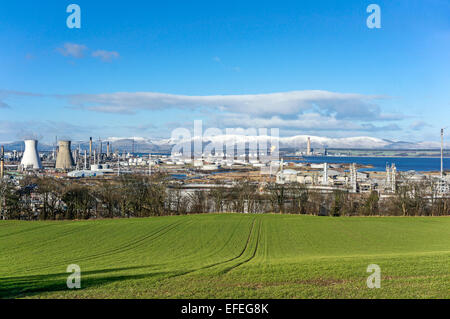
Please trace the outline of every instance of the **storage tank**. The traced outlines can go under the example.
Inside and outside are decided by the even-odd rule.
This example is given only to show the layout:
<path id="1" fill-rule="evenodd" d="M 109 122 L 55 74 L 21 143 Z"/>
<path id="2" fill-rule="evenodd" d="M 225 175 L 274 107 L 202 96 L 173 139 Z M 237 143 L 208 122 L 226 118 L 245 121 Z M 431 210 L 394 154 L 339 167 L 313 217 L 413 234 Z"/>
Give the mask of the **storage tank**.
<path id="1" fill-rule="evenodd" d="M 21 166 L 25 169 L 33 169 L 37 170 L 42 169 L 42 165 L 37 149 L 38 140 L 26 140 L 24 141 L 25 145 L 25 149 L 21 162 Z"/>

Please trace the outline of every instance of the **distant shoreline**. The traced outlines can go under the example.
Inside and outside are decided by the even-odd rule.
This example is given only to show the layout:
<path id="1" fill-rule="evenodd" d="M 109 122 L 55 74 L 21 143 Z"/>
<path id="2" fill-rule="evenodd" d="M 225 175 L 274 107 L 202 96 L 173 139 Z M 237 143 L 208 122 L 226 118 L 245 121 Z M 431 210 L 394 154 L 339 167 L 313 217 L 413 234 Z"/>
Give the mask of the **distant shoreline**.
<path id="1" fill-rule="evenodd" d="M 319 156 L 299 156 L 304 158 L 308 158 L 314 157 L 312 158 L 325 157 L 346 158 L 408 158 L 415 159 L 413 158 L 422 159 L 433 159 L 437 158 L 440 159 L 440 156 L 397 156 L 377 155 L 370 155 L 372 156 L 366 155 L 357 155 L 353 156 L 347 155 L 343 156 L 333 155 L 323 155 Z M 442 158 L 446 159 L 450 159 L 450 157 L 449 156 L 445 156 Z"/>

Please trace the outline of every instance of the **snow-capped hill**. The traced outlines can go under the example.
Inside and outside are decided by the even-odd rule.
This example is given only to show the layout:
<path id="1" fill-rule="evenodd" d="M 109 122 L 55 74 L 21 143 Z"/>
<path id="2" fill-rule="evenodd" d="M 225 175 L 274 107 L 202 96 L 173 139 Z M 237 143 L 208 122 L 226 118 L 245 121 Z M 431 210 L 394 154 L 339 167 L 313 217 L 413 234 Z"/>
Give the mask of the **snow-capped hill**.
<path id="1" fill-rule="evenodd" d="M 270 136 L 256 136 L 234 135 L 216 135 L 218 136 L 202 137 L 195 137 L 190 139 L 180 140 L 171 140 L 171 142 L 176 143 L 188 142 L 189 140 L 196 141 L 202 139 L 203 143 L 224 143 L 222 144 L 233 143 L 239 144 L 246 143 L 252 143 L 279 142 L 281 148 L 302 148 L 306 147 L 308 136 L 311 140 L 311 147 L 322 148 L 326 147 L 333 148 L 383 148 L 388 146 L 391 143 L 382 139 L 369 137 L 332 138 L 302 135 L 289 137 L 284 137 L 274 138 Z"/>
<path id="2" fill-rule="evenodd" d="M 291 148 L 296 149 L 306 149 L 307 141 L 309 136 L 311 143 L 311 147 L 316 149 L 331 148 L 358 149 L 440 149 L 440 143 L 436 141 L 428 142 L 414 142 L 394 141 L 372 137 L 364 136 L 356 137 L 336 138 L 302 135 L 288 137 L 252 136 L 234 134 L 232 135 L 224 135 L 197 137 L 193 137 L 185 139 L 168 138 L 168 139 L 154 139 L 142 137 L 109 137 L 102 142 L 109 142 L 113 150 L 130 152 L 132 151 L 145 153 L 148 152 L 166 152 L 171 150 L 173 146 L 180 143 L 193 142 L 197 142 L 201 139 L 203 145 L 210 143 L 227 145 L 234 144 L 241 146 L 250 143 L 274 143 L 278 142 L 281 149 Z M 23 141 L 4 143 L 6 150 L 24 150 Z M 73 141 L 72 147 L 84 150 L 89 149 L 89 141 Z M 47 151 L 55 149 L 53 144 L 38 143 L 38 149 L 41 151 Z M 100 141 L 94 139 L 93 143 L 95 148 L 99 147 Z M 446 150 L 450 148 L 450 144 L 448 141 L 445 145 Z"/>
<path id="3" fill-rule="evenodd" d="M 311 141 L 311 145 L 313 148 L 315 147 L 342 148 L 383 148 L 391 144 L 387 141 L 382 139 L 371 137 L 359 137 L 337 138 L 332 138 L 313 136 L 300 135 L 298 136 L 280 138 L 280 144 L 282 144 L 286 147 L 305 147 L 309 136 Z"/>
<path id="4" fill-rule="evenodd" d="M 125 140 L 134 140 L 136 142 L 145 142 L 150 141 L 149 139 L 142 137 L 110 137 L 105 140 L 112 143 L 115 142 Z"/>

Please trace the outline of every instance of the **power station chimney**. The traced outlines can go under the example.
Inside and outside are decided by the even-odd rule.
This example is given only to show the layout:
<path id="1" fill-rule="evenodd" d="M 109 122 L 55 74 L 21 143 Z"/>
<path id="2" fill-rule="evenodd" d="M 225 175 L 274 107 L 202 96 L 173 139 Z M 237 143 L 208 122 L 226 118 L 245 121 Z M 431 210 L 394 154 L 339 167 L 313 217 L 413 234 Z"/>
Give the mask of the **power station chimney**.
<path id="1" fill-rule="evenodd" d="M 31 167 L 37 170 L 42 169 L 42 164 L 38 154 L 37 147 L 38 141 L 36 140 L 26 140 L 24 141 L 25 145 L 25 149 L 21 162 L 22 167 L 25 169 Z"/>
<path id="2" fill-rule="evenodd" d="M 0 179 L 3 179 L 4 175 L 4 146 L 1 146 L 0 157 Z"/>
<path id="3" fill-rule="evenodd" d="M 120 156 L 118 156 L 117 165 L 118 163 L 118 170 L 117 175 L 120 176 Z"/>
<path id="4" fill-rule="evenodd" d="M 311 141 L 310 137 L 308 137 L 307 142 L 307 156 L 310 156 L 311 154 Z"/>
<path id="5" fill-rule="evenodd" d="M 323 166 L 324 164 L 323 173 L 323 177 L 322 184 L 324 185 L 328 185 L 328 163 L 324 163 Z"/>
<path id="6" fill-rule="evenodd" d="M 391 181 L 392 183 L 391 174 L 391 168 L 386 162 L 386 178 L 385 189 L 391 188 Z"/>
<path id="7" fill-rule="evenodd" d="M 353 163 L 350 166 L 350 181 L 352 189 L 352 190 L 355 194 L 358 190 L 357 172 L 356 165 L 357 164 Z"/>
<path id="8" fill-rule="evenodd" d="M 397 183 L 396 180 L 397 170 L 395 164 L 393 163 L 391 167 L 391 191 L 395 193 L 396 193 L 397 187 L 396 188 Z"/>
<path id="9" fill-rule="evenodd" d="M 444 129 L 441 129 L 441 165 L 440 176 L 442 180 L 444 176 L 444 163 L 443 159 L 444 147 Z"/>
<path id="10" fill-rule="evenodd" d="M 89 146 L 89 163 L 91 163 L 92 155 L 92 137 L 90 137 Z"/>
<path id="11" fill-rule="evenodd" d="M 110 156 L 110 145 L 108 141 L 107 143 L 107 148 L 106 153 L 107 151 L 106 155 L 108 159 Z"/>
<path id="12" fill-rule="evenodd" d="M 59 147 L 59 151 L 57 157 L 55 169 L 67 170 L 71 169 L 74 165 L 74 162 L 72 157 L 71 148 L 71 141 L 59 141 L 58 143 Z"/>

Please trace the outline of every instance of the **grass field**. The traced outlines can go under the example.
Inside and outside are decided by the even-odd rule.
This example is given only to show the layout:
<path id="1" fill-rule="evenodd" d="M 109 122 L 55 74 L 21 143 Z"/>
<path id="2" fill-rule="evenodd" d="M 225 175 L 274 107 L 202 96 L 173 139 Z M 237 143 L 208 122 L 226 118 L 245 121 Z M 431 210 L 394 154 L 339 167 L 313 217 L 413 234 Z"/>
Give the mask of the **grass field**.
<path id="1" fill-rule="evenodd" d="M 344 218 L 279 215 L 211 214 L 207 215 L 175 216 L 139 219 L 28 222 L 14 221 L 0 221 L 0 298 L 252 298 L 450 298 L 450 218 L 418 217 L 358 217 Z M 68 264 L 78 264 L 82 270 L 81 289 L 69 291 L 66 286 Z M 366 285 L 367 274 L 366 269 L 369 264 L 378 264 L 381 268 L 381 289 L 368 289 Z"/>

